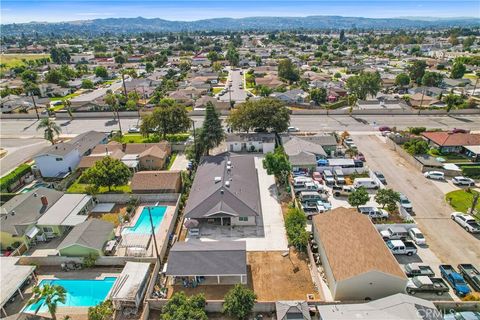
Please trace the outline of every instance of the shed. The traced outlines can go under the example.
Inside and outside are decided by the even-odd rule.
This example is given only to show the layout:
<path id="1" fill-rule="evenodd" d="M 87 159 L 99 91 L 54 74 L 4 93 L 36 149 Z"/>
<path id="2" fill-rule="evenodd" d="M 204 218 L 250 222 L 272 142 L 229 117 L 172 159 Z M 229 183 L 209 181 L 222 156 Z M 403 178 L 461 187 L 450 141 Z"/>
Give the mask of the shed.
<path id="1" fill-rule="evenodd" d="M 127 261 L 111 292 L 111 299 L 116 310 L 120 310 L 124 307 L 133 307 L 138 308 L 142 303 L 147 287 L 150 270 L 150 263 Z"/>

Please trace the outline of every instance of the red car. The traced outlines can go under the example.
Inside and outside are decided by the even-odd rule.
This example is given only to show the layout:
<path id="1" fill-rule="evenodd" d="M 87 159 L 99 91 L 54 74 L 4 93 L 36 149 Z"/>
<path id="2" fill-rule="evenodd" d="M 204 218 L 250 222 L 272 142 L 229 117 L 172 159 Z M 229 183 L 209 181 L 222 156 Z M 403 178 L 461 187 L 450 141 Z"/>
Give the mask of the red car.
<path id="1" fill-rule="evenodd" d="M 377 129 L 382 132 L 387 131 L 392 131 L 390 127 L 386 126 L 381 126 Z"/>
<path id="2" fill-rule="evenodd" d="M 458 128 L 454 128 L 452 131 L 452 133 L 468 133 L 471 131 L 464 129 Z"/>
<path id="3" fill-rule="evenodd" d="M 322 175 L 318 172 L 313 172 L 312 176 L 313 180 L 318 182 L 321 183 L 323 182 Z"/>

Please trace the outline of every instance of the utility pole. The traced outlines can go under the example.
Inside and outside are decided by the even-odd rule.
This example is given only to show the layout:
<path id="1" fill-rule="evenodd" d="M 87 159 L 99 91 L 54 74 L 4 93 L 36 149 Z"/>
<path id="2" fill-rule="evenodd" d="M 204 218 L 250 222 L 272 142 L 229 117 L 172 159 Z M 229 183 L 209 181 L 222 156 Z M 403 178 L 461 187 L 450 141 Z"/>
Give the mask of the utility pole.
<path id="1" fill-rule="evenodd" d="M 419 108 L 418 115 L 420 115 L 421 109 L 423 105 L 424 96 L 425 92 L 425 88 L 423 88 L 422 92 L 422 96 Z"/>
<path id="2" fill-rule="evenodd" d="M 159 255 L 157 242 L 155 236 L 153 221 L 151 213 L 151 208 L 152 207 L 148 206 L 148 210 L 150 222 L 151 228 L 151 233 L 154 243 L 157 260 L 157 261 L 160 267 L 161 265 L 161 263 Z"/>
<path id="3" fill-rule="evenodd" d="M 125 75 L 122 69 L 121 73 L 122 77 L 122 81 L 123 85 L 125 98 L 127 97 L 127 91 L 125 81 Z"/>
<path id="4" fill-rule="evenodd" d="M 30 95 L 31 93 L 31 96 L 34 107 L 36 114 L 37 120 L 39 120 L 40 119 L 37 106 L 36 101 L 35 101 L 33 93 L 31 91 Z"/>
<path id="5" fill-rule="evenodd" d="M 195 163 L 200 159 L 197 159 L 198 154 L 197 153 L 197 146 L 196 139 L 195 124 L 194 120 L 191 119 L 192 124 L 193 128 L 194 147 L 195 159 Z"/>

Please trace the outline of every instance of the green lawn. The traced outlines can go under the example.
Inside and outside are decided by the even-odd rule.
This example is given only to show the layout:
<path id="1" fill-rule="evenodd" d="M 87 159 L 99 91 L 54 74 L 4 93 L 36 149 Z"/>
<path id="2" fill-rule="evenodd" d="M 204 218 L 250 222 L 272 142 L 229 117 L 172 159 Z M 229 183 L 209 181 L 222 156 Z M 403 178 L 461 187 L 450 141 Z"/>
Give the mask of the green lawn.
<path id="1" fill-rule="evenodd" d="M 50 101 L 54 101 L 65 100 L 73 98 L 79 95 L 79 93 L 72 93 L 70 94 L 69 94 L 63 97 L 54 97 L 50 98 Z"/>
<path id="2" fill-rule="evenodd" d="M 212 90 L 212 92 L 214 95 L 219 93 L 225 88 L 223 87 L 214 87 Z"/>
<path id="3" fill-rule="evenodd" d="M 446 199 L 447 203 L 450 203 L 451 207 L 456 211 L 467 213 L 467 209 L 471 207 L 474 193 L 479 193 L 471 189 L 471 192 L 467 192 L 466 190 L 457 190 L 446 194 Z M 480 211 L 480 200 L 476 207 L 477 211 Z"/>
<path id="4" fill-rule="evenodd" d="M 109 191 L 107 187 L 100 187 L 98 192 L 99 194 L 106 193 L 131 193 L 132 191 L 130 186 L 128 185 L 123 185 L 125 186 L 112 187 L 111 191 Z M 67 190 L 67 193 L 86 193 L 86 190 L 89 185 L 90 184 L 83 184 L 78 182 L 78 180 L 70 186 Z"/>
<path id="5" fill-rule="evenodd" d="M 440 157 L 443 158 L 448 162 L 471 162 L 469 158 L 458 154 L 446 154 L 444 155 L 440 155 L 436 157 Z"/>
<path id="6" fill-rule="evenodd" d="M 27 60 L 34 60 L 44 58 L 48 58 L 50 54 L 1 54 L 0 56 L 0 60 L 2 64 L 5 64 L 7 70 L 8 69 L 14 67 L 19 66 L 24 64 L 22 60 L 24 59 Z"/>
<path id="7" fill-rule="evenodd" d="M 172 152 L 171 156 L 170 157 L 169 162 L 167 166 L 167 170 L 171 170 L 170 169 L 172 166 L 177 156 L 177 153 L 176 152 Z"/>
<path id="8" fill-rule="evenodd" d="M 157 136 L 151 133 L 149 138 L 144 137 L 140 134 L 124 134 L 120 142 L 123 143 L 150 143 L 159 142 L 161 139 Z M 182 142 L 187 140 L 190 134 L 186 133 L 181 133 L 179 134 L 167 134 L 166 139 L 167 140 L 173 142 Z"/>

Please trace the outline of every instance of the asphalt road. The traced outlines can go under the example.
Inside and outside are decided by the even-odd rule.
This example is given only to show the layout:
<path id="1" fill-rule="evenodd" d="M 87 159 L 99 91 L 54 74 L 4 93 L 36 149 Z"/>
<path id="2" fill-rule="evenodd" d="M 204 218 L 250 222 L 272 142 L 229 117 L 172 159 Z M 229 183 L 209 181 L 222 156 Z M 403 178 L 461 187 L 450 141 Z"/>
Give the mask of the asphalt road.
<path id="1" fill-rule="evenodd" d="M 229 80 L 231 80 L 231 88 L 230 86 L 231 94 L 231 100 L 241 102 L 246 100 L 247 94 L 243 87 L 243 76 L 240 74 L 241 70 L 237 69 L 239 70 L 230 70 L 229 75 Z M 230 97 L 229 93 L 228 92 L 221 96 L 220 95 L 220 100 L 223 101 L 229 101 Z M 229 85 L 227 80 L 226 89 L 227 87 L 227 90 Z"/>
<path id="2" fill-rule="evenodd" d="M 429 128 L 438 128 L 442 129 L 463 128 L 473 130 L 480 130 L 480 116 L 419 116 L 415 115 L 379 116 L 363 116 L 359 117 L 341 116 L 337 115 L 333 116 L 317 115 L 291 115 L 291 125 L 297 127 L 303 131 L 332 131 L 347 130 L 352 132 L 361 131 L 365 132 L 376 131 L 379 126 L 384 126 L 396 127 L 400 129 L 417 126 L 423 126 Z M 109 119 L 74 119 L 73 121 L 65 120 L 58 120 L 57 123 L 62 127 L 62 134 L 78 134 L 90 130 L 94 130 L 108 132 L 112 130 L 118 130 L 118 123 Z M 42 138 L 42 132 L 36 130 L 37 120 L 26 120 L 2 119 L 0 122 L 0 138 L 37 137 Z M 138 119 L 134 118 L 126 119 L 122 118 L 121 122 L 123 131 L 127 131 L 129 127 L 137 125 Z M 201 126 L 203 122 L 203 116 L 191 116 L 197 128 Z"/>
<path id="3" fill-rule="evenodd" d="M 389 149 L 382 137 L 373 134 L 369 135 L 353 136 L 355 143 L 366 158 L 368 166 L 373 170 L 381 171 L 387 179 L 388 187 L 403 193 L 412 201 L 415 214 L 414 218 L 422 231 L 425 235 L 430 248 L 442 262 L 454 265 L 461 263 L 472 263 L 480 266 L 480 235 L 473 235 L 467 232 L 456 223 L 450 219 L 451 209 L 444 199 L 444 193 L 430 180 L 426 179 L 420 171 L 402 158 L 394 151 Z"/>
<path id="4" fill-rule="evenodd" d="M 50 143 L 43 139 L 4 139 L 2 138 L 0 142 L 1 143 L 1 147 L 7 151 L 7 155 L 0 159 L 0 177 L 6 174 L 22 163 L 29 160 L 41 151 L 48 147 Z"/>

